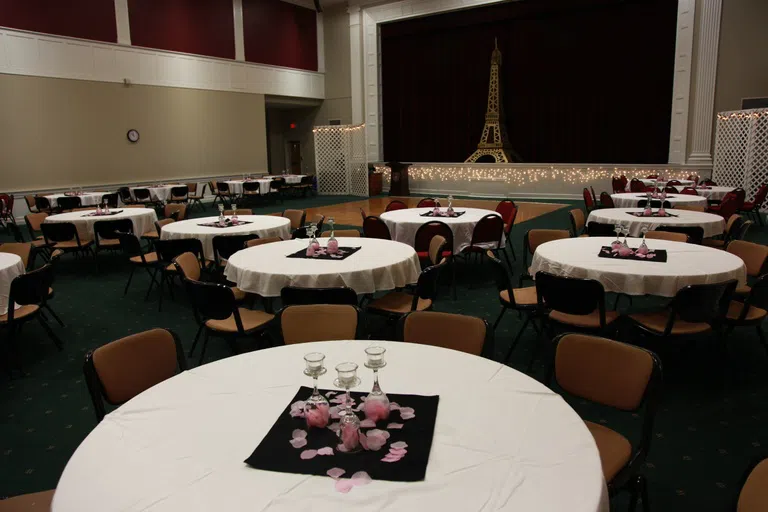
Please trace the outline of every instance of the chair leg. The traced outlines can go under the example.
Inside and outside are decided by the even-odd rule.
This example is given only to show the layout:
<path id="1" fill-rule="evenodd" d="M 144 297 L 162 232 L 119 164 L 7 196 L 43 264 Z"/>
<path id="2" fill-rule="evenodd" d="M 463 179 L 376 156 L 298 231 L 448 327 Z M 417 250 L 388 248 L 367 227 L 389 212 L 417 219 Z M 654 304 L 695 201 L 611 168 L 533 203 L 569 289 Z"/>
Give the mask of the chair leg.
<path id="1" fill-rule="evenodd" d="M 204 357 L 208 344 L 210 335 L 208 329 L 204 329 L 204 338 L 202 347 L 201 352 L 198 363 L 198 366 L 202 365 Z"/>
<path id="2" fill-rule="evenodd" d="M 62 340 L 56 335 L 47 323 L 42 317 L 43 316 L 38 316 L 38 320 L 40 324 L 52 340 L 56 346 L 61 352 L 63 345 Z"/>
<path id="3" fill-rule="evenodd" d="M 190 358 L 193 354 L 194 350 L 199 340 L 200 335 L 204 327 L 204 324 L 201 324 L 198 329 L 195 336 L 194 340 L 189 352 L 189 356 Z"/>
<path id="4" fill-rule="evenodd" d="M 62 320 L 60 318 L 50 306 L 48 303 L 45 303 L 44 307 L 53 317 L 62 328 L 66 327 Z"/>
<path id="5" fill-rule="evenodd" d="M 761 325 L 757 325 L 756 327 L 760 341 L 760 342 L 768 355 L 768 342 L 766 339 L 765 334 L 763 330 Z"/>
<path id="6" fill-rule="evenodd" d="M 158 312 L 162 312 L 163 292 L 163 287 L 164 283 L 166 280 L 166 274 L 164 270 L 160 268 L 161 277 L 160 275 L 159 284 L 159 297 Z"/>
<path id="7" fill-rule="evenodd" d="M 531 321 L 531 316 L 527 315 L 526 319 L 512 343 L 505 357 L 504 362 L 507 362 L 511 356 L 512 353 L 521 339 L 522 335 L 525 330 L 527 326 Z"/>
<path id="8" fill-rule="evenodd" d="M 543 343 L 543 339 L 545 334 L 546 328 L 544 319 L 542 319 L 542 323 L 541 328 L 537 337 L 533 352 L 530 360 L 526 370 L 529 375 L 532 370 L 534 361 L 540 350 Z"/>
<path id="9" fill-rule="evenodd" d="M 503 254 L 506 261 L 507 265 L 511 273 L 513 270 L 513 268 L 509 259 L 509 257 L 505 248 L 498 251 L 501 252 Z"/>
<path id="10" fill-rule="evenodd" d="M 131 271 L 127 282 L 124 289 L 124 296 L 126 296 L 128 290 L 133 278 L 135 270 L 135 266 L 132 265 Z"/>
<path id="11" fill-rule="evenodd" d="M 629 512 L 635 512 L 638 498 L 641 500 L 643 512 L 649 512 L 650 508 L 648 496 L 647 481 L 643 475 L 638 475 L 630 485 L 630 499 L 628 508 Z"/>
<path id="12" fill-rule="evenodd" d="M 501 320 L 504 314 L 506 313 L 507 309 L 506 307 L 502 306 L 502 308 L 496 320 L 493 325 L 493 330 L 495 331 Z"/>
<path id="13" fill-rule="evenodd" d="M 156 276 L 159 270 L 160 270 L 159 268 L 155 268 L 154 272 L 153 272 L 148 269 L 147 268 L 147 273 L 151 276 L 151 281 L 147 291 L 145 295 L 145 300 L 146 302 L 149 298 L 150 294 L 155 284 L 159 284 L 157 282 Z"/>

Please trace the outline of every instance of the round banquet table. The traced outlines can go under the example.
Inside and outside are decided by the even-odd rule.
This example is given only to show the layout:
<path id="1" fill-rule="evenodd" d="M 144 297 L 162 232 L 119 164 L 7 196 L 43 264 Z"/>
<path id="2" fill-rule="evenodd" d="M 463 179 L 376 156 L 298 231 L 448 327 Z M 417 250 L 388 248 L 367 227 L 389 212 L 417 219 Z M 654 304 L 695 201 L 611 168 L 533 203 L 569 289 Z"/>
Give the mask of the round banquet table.
<path id="1" fill-rule="evenodd" d="M 4 253 L 0 252 L 0 315 L 5 315 L 8 311 L 10 289 L 13 279 L 18 276 L 24 274 L 25 270 L 21 257 L 15 254 L 9 253 Z"/>
<path id="2" fill-rule="evenodd" d="M 707 207 L 707 199 L 702 196 L 697 196 L 685 194 L 669 194 L 666 199 L 673 208 L 679 205 L 696 206 Z M 619 193 L 610 195 L 616 208 L 632 208 L 637 207 L 638 201 L 647 200 L 647 195 L 640 193 Z M 652 201 L 660 200 L 660 198 L 654 198 Z"/>
<path id="3" fill-rule="evenodd" d="M 636 295 L 651 295 L 672 297 L 682 288 L 688 285 L 717 283 L 736 278 L 741 286 L 746 283 L 746 268 L 742 259 L 727 252 L 700 245 L 651 239 L 646 242 L 651 250 L 667 250 L 667 262 L 623 260 L 597 257 L 601 247 L 610 245 L 616 237 L 583 237 L 558 240 L 542 244 L 536 249 L 531 266 L 531 274 L 542 271 L 561 276 L 594 279 L 603 284 L 605 291 Z M 630 239 L 626 239 L 630 247 L 637 248 L 641 243 L 641 239 Z"/>
<path id="4" fill-rule="evenodd" d="M 276 176 L 277 177 L 282 177 L 286 180 L 286 184 L 290 185 L 291 184 L 299 184 L 301 181 L 306 175 L 286 174 L 288 175 L 284 175 Z"/>
<path id="5" fill-rule="evenodd" d="M 362 247 L 359 251 L 340 261 L 286 257 L 307 247 L 309 241 L 305 239 L 292 240 L 261 245 L 237 252 L 229 258 L 225 271 L 225 277 L 244 291 L 258 294 L 264 297 L 279 297 L 283 287 L 290 286 L 309 288 L 346 286 L 354 289 L 358 295 L 390 290 L 416 283 L 420 273 L 420 262 L 415 250 L 408 245 L 388 240 L 368 238 L 346 238 L 338 237 L 339 247 Z M 326 247 L 328 238 L 319 238 L 320 245 Z"/>
<path id="6" fill-rule="evenodd" d="M 155 201 L 166 202 L 170 198 L 171 194 L 171 190 L 173 187 L 184 186 L 183 184 L 169 184 L 167 185 L 161 185 L 141 187 L 131 187 L 130 190 L 133 196 L 135 189 L 140 189 L 145 188 L 149 190 L 151 198 Z"/>
<path id="7" fill-rule="evenodd" d="M 709 200 L 714 201 L 721 201 L 725 196 L 729 192 L 733 191 L 735 187 L 721 186 L 713 186 L 707 189 L 696 189 L 699 195 Z"/>
<path id="8" fill-rule="evenodd" d="M 80 239 L 94 240 L 94 230 L 93 226 L 95 222 L 130 218 L 133 224 L 134 232 L 137 236 L 141 236 L 142 234 L 154 229 L 154 223 L 158 220 L 155 210 L 147 208 L 118 208 L 121 212 L 115 215 L 101 216 L 88 216 L 86 215 L 97 210 L 82 210 L 53 215 L 46 218 L 43 223 L 67 222 L 75 224 Z"/>
<path id="9" fill-rule="evenodd" d="M 658 181 L 654 179 L 648 179 L 644 178 L 639 180 L 647 187 L 656 186 Z M 693 186 L 695 182 L 693 180 L 681 179 L 682 180 L 675 180 L 681 182 L 681 185 L 676 185 L 676 188 L 680 187 L 684 187 Z M 626 186 L 626 190 L 630 192 L 630 184 L 631 180 L 630 179 Z M 665 185 L 672 180 L 668 180 L 663 184 Z"/>
<path id="10" fill-rule="evenodd" d="M 202 241 L 205 258 L 214 260 L 213 238 L 220 235 L 224 236 L 256 234 L 261 238 L 274 237 L 291 238 L 290 220 L 282 217 L 262 215 L 239 215 L 238 220 L 251 223 L 223 228 L 207 226 L 202 226 L 198 224 L 216 222 L 218 217 L 197 218 L 171 223 L 161 228 L 160 239 L 169 240 L 187 238 L 196 238 Z"/>
<path id="11" fill-rule="evenodd" d="M 725 221 L 721 216 L 708 213 L 684 210 L 676 210 L 672 213 L 675 217 L 636 217 L 629 214 L 629 212 L 640 212 L 644 210 L 637 208 L 611 208 L 594 210 L 590 213 L 587 222 L 597 222 L 616 225 L 621 224 L 629 227 L 631 236 L 641 236 L 643 227 L 652 230 L 661 225 L 676 226 L 699 226 L 703 228 L 705 237 L 710 237 L 722 234 L 725 228 Z"/>
<path id="12" fill-rule="evenodd" d="M 82 206 L 95 206 L 101 204 L 102 198 L 108 192 L 84 192 L 80 197 Z M 53 194 L 45 196 L 53 207 L 57 206 L 57 199 L 61 197 L 68 197 L 63 193 L 59 194 Z"/>
<path id="13" fill-rule="evenodd" d="M 230 192 L 237 195 L 243 195 L 243 185 L 244 181 L 242 180 L 231 180 L 225 181 L 229 186 Z M 272 180 L 271 178 L 267 179 L 253 179 L 249 181 L 259 183 L 259 190 L 260 194 L 265 195 L 270 192 L 270 187 Z"/>
<path id="14" fill-rule="evenodd" d="M 52 512 L 98 512 L 150 510 L 154 512 L 239 511 L 283 512 L 356 510 L 361 512 L 386 510 L 415 511 L 430 508 L 465 512 L 482 510 L 600 512 L 610 509 L 597 446 L 583 421 L 562 398 L 537 381 L 505 365 L 456 351 L 416 344 L 357 340 L 307 343 L 256 351 L 194 368 L 157 385 L 108 414 L 85 439 L 68 462 L 55 490 Z M 243 462 L 253 452 L 301 386 L 312 382 L 302 374 L 304 354 L 314 351 L 325 353 L 328 372 L 318 380 L 320 388 L 333 389 L 333 366 L 343 361 L 363 362 L 365 348 L 374 343 L 386 347 L 388 363 L 381 380 L 385 392 L 439 396 L 438 413 L 424 482 L 398 482 L 377 480 L 344 494 L 335 491 L 332 478 L 252 469 Z M 372 387 L 372 372 L 360 365 L 358 391 Z M 345 466 L 344 459 L 355 455 L 329 455 L 328 468 Z"/>
<path id="15" fill-rule="evenodd" d="M 448 225 L 452 229 L 454 240 L 453 253 L 457 254 L 470 245 L 474 228 L 478 221 L 486 215 L 500 215 L 493 211 L 483 209 L 456 207 L 455 212 L 465 212 L 462 216 L 453 218 L 445 217 L 425 217 L 421 215 L 434 209 L 427 206 L 427 208 L 409 208 L 382 213 L 380 217 L 387 225 L 393 240 L 412 246 L 414 245 L 416 232 L 423 224 L 433 221 L 439 221 Z M 483 246 L 487 245 L 495 248 L 495 244 L 479 244 Z M 501 247 L 504 247 L 504 236 L 502 235 Z"/>

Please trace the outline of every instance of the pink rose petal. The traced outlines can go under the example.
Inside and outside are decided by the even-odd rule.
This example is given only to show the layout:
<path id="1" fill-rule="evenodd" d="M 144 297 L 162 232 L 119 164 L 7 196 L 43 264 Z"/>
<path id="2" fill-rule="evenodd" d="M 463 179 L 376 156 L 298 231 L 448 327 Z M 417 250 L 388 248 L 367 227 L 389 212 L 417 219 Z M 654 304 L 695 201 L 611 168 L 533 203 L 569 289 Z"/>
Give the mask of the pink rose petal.
<path id="1" fill-rule="evenodd" d="M 401 419 L 403 420 L 407 420 L 415 418 L 415 414 L 409 414 L 401 413 Z"/>
<path id="2" fill-rule="evenodd" d="M 329 398 L 338 393 L 335 391 L 330 391 L 326 393 L 325 396 Z"/>
<path id="3" fill-rule="evenodd" d="M 360 434 L 359 439 L 360 444 L 364 450 L 370 450 L 369 446 L 368 437 L 365 435 L 361 435 Z"/>
<path id="4" fill-rule="evenodd" d="M 317 454 L 323 456 L 330 456 L 334 454 L 333 448 L 329 447 L 324 447 L 317 450 Z"/>
<path id="5" fill-rule="evenodd" d="M 305 450 L 300 454 L 300 458 L 304 460 L 306 460 L 314 458 L 318 453 L 318 451 L 313 449 L 308 449 L 310 450 Z"/>
<path id="6" fill-rule="evenodd" d="M 366 418 L 367 418 L 375 422 L 386 420 L 389 416 L 390 410 L 386 402 L 377 399 L 373 399 L 364 403 L 365 407 L 364 410 Z"/>
<path id="7" fill-rule="evenodd" d="M 372 428 L 376 426 L 376 422 L 370 419 L 365 419 L 360 422 L 360 427 L 363 428 Z"/>
<path id="8" fill-rule="evenodd" d="M 394 402 L 390 402 L 390 410 L 398 410 L 400 409 L 400 405 L 398 403 Z"/>
<path id="9" fill-rule="evenodd" d="M 390 462 L 388 463 L 395 462 L 401 460 L 401 457 L 396 457 L 388 455 L 381 459 L 381 461 L 386 462 Z"/>
<path id="10" fill-rule="evenodd" d="M 364 471 L 360 471 L 353 474 L 350 480 L 357 486 L 365 485 L 369 484 L 372 480 L 368 473 Z"/>
<path id="11" fill-rule="evenodd" d="M 390 435 L 390 433 L 384 430 L 378 429 L 374 429 L 369 431 L 368 430 L 368 435 L 379 436 L 383 437 L 385 440 L 389 439 Z"/>
<path id="12" fill-rule="evenodd" d="M 347 493 L 356 485 L 349 479 L 338 479 L 335 484 L 335 489 L 339 492 L 343 493 Z"/>
<path id="13" fill-rule="evenodd" d="M 307 436 L 307 432 L 301 429 L 295 429 L 292 433 L 292 435 L 293 439 L 300 438 L 306 438 Z"/>
<path id="14" fill-rule="evenodd" d="M 337 445 L 336 450 L 340 452 L 348 452 L 347 448 L 342 444 L 341 443 Z"/>
<path id="15" fill-rule="evenodd" d="M 408 447 L 408 445 L 406 442 L 402 441 L 398 441 L 391 444 L 390 447 L 396 449 L 403 449 Z"/>
<path id="16" fill-rule="evenodd" d="M 389 423 L 386 428 L 389 429 L 402 429 L 404 425 L 401 423 Z"/>
<path id="17" fill-rule="evenodd" d="M 401 415 L 404 414 L 411 414 L 415 413 L 415 410 L 413 408 L 409 407 L 401 407 L 400 410 Z"/>
<path id="18" fill-rule="evenodd" d="M 290 441 L 290 443 L 293 447 L 297 449 L 306 446 L 307 442 L 308 441 L 304 438 L 295 438 Z"/>
<path id="19" fill-rule="evenodd" d="M 366 401 L 367 397 L 365 396 L 363 396 L 359 399 L 362 401 Z"/>
<path id="20" fill-rule="evenodd" d="M 346 471 L 340 468 L 336 467 L 330 469 L 325 473 L 332 478 L 337 479 L 341 477 L 342 475 L 346 473 Z"/>
<path id="21" fill-rule="evenodd" d="M 365 407 L 365 402 L 361 402 L 354 408 L 352 409 L 359 412 L 360 411 Z"/>
<path id="22" fill-rule="evenodd" d="M 407 449 L 400 449 L 390 448 L 390 449 L 389 453 L 393 455 L 402 457 L 403 456 L 407 453 Z"/>
<path id="23" fill-rule="evenodd" d="M 334 422 L 336 423 L 329 424 L 327 428 L 332 431 L 337 432 L 338 432 L 340 428 L 340 423 L 338 422 Z"/>

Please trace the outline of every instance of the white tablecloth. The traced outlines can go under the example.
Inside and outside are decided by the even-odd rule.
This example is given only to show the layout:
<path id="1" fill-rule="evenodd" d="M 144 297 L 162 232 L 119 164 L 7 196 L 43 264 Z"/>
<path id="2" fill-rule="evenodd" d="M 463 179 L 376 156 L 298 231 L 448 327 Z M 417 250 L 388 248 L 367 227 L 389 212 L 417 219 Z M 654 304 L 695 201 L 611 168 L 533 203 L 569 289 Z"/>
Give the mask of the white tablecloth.
<path id="1" fill-rule="evenodd" d="M 601 247 L 610 245 L 616 237 L 589 237 L 566 239 L 548 242 L 539 246 L 534 255 L 531 267 L 532 276 L 540 270 L 563 276 L 594 279 L 602 283 L 607 292 L 619 292 L 631 295 L 652 295 L 672 297 L 682 288 L 688 285 L 717 283 L 733 279 L 739 280 L 739 284 L 745 284 L 746 270 L 744 263 L 740 258 L 724 251 L 700 245 L 659 240 L 647 240 L 648 247 L 653 250 L 662 249 L 667 251 L 667 262 L 638 261 L 602 258 L 597 257 Z M 641 239 L 628 239 L 629 246 L 636 249 L 641 243 Z"/>
<path id="2" fill-rule="evenodd" d="M 10 289 L 11 283 L 15 277 L 19 276 L 25 272 L 24 266 L 21 259 L 18 255 L 9 253 L 0 253 L 0 315 L 5 315 L 8 311 Z"/>
<path id="3" fill-rule="evenodd" d="M 172 184 L 168 185 L 164 185 L 143 187 L 130 187 L 131 194 L 135 197 L 134 193 L 135 189 L 147 188 L 150 192 L 151 198 L 155 201 L 166 202 L 170 198 L 171 194 L 171 190 L 173 187 L 184 186 L 184 184 Z"/>
<path id="4" fill-rule="evenodd" d="M 64 222 L 68 222 L 76 225 L 80 239 L 94 240 L 94 231 L 93 226 L 96 221 L 114 220 L 125 218 L 131 218 L 134 228 L 134 234 L 140 236 L 147 231 L 154 230 L 154 224 L 157 220 L 156 212 L 152 209 L 144 208 L 118 208 L 122 212 L 115 215 L 103 216 L 84 216 L 96 210 L 85 210 L 59 214 L 48 217 L 43 221 L 47 223 Z"/>
<path id="5" fill-rule="evenodd" d="M 465 211 L 464 215 L 455 218 L 439 217 L 424 217 L 420 215 L 429 212 L 433 208 L 411 208 L 382 213 L 380 217 L 387 225 L 393 240 L 414 246 L 416 232 L 423 224 L 433 221 L 443 222 L 451 228 L 454 238 L 454 253 L 458 253 L 470 245 L 474 228 L 478 221 L 488 214 L 500 215 L 493 211 L 482 209 L 458 207 L 454 209 L 458 212 Z M 503 234 L 501 246 L 504 247 L 504 239 Z M 496 244 L 487 244 L 494 247 Z"/>
<path id="6" fill-rule="evenodd" d="M 285 257 L 307 247 L 309 240 L 303 239 L 272 243 L 250 248 L 234 254 L 228 261 L 225 271 L 227 279 L 237 284 L 240 289 L 266 297 L 278 297 L 283 287 L 292 286 L 312 288 L 319 287 L 350 287 L 360 294 L 384 291 L 416 283 L 420 272 L 419 258 L 412 247 L 394 241 L 366 238 L 344 238 L 338 237 L 339 246 L 363 248 L 341 261 L 296 258 Z M 328 238 L 320 238 L 320 246 L 326 246 Z"/>
<path id="7" fill-rule="evenodd" d="M 103 196 L 109 192 L 84 192 L 80 197 L 82 206 L 94 206 L 100 204 Z M 53 194 L 45 196 L 53 207 L 57 207 L 57 199 L 60 197 L 67 197 L 62 193 L 60 194 Z"/>
<path id="8" fill-rule="evenodd" d="M 234 194 L 240 195 L 244 193 L 243 186 L 243 180 L 229 180 L 224 182 L 229 185 L 230 192 Z M 259 183 L 259 190 L 262 195 L 267 195 L 270 191 L 270 185 L 273 179 L 269 178 L 263 179 L 252 179 L 251 182 L 255 182 Z"/>
<path id="9" fill-rule="evenodd" d="M 652 230 L 661 225 L 678 226 L 701 226 L 704 230 L 704 237 L 710 237 L 722 234 L 725 227 L 725 221 L 721 216 L 708 213 L 683 210 L 676 210 L 671 213 L 677 217 L 635 217 L 626 212 L 640 212 L 644 210 L 637 208 L 614 208 L 612 209 L 601 209 L 592 211 L 589 216 L 587 222 L 598 222 L 616 225 L 617 224 L 630 225 L 630 236 L 641 236 L 641 229 L 645 227 Z"/>
<path id="10" fill-rule="evenodd" d="M 670 194 L 666 199 L 674 209 L 677 205 L 702 206 L 707 207 L 707 199 L 702 196 L 698 196 L 683 194 Z M 630 208 L 637 207 L 638 201 L 647 199 L 647 195 L 640 193 L 619 193 L 610 195 L 613 200 L 615 207 L 620 208 Z M 656 198 L 651 201 L 660 200 L 660 198 Z"/>
<path id="11" fill-rule="evenodd" d="M 640 179 L 641 182 L 647 187 L 659 185 L 659 186 L 663 186 L 667 183 L 673 180 L 669 180 L 666 182 L 660 183 L 654 179 Z M 692 180 L 683 179 L 685 180 L 675 180 L 681 182 L 681 185 L 675 185 L 676 188 L 680 188 L 689 186 L 693 186 L 695 182 Z M 631 180 L 630 179 L 626 186 L 626 190 L 629 191 L 630 189 L 630 184 Z"/>
<path id="12" fill-rule="evenodd" d="M 280 175 L 275 177 L 281 177 L 285 178 L 287 184 L 291 185 L 292 184 L 298 184 L 302 181 L 300 180 L 306 176 L 307 175 L 296 175 L 291 174 L 287 175 Z"/>
<path id="13" fill-rule="evenodd" d="M 714 186 L 708 189 L 697 189 L 698 194 L 703 197 L 709 200 L 717 201 L 721 201 L 727 193 L 733 191 L 735 187 L 719 186 Z"/>
<path id="14" fill-rule="evenodd" d="M 455 351 L 414 344 L 357 340 L 301 344 L 257 351 L 194 368 L 152 388 L 109 414 L 86 438 L 69 461 L 56 488 L 52 506 L 53 512 L 151 511 L 155 512 L 250 511 L 270 512 L 411 511 L 435 510 L 474 512 L 495 510 L 592 512 L 608 510 L 607 494 L 596 444 L 581 419 L 561 397 L 529 377 L 505 365 Z M 325 354 L 328 372 L 318 380 L 321 388 L 333 390 L 334 366 L 342 361 L 358 361 L 362 392 L 372 387 L 372 372 L 363 367 L 365 348 L 373 344 L 386 346 L 388 365 L 380 374 L 384 392 L 440 395 L 436 425 L 424 482 L 375 481 L 344 494 L 337 492 L 330 477 L 262 471 L 243 464 L 302 385 L 311 385 L 311 380 L 302 374 L 304 354 L 317 350 Z M 328 468 L 345 466 L 346 455 L 327 456 Z"/>
<path id="15" fill-rule="evenodd" d="M 287 240 L 291 237 L 290 220 L 282 217 L 257 215 L 238 215 L 239 220 L 250 222 L 250 224 L 241 225 L 224 228 L 218 228 L 198 225 L 217 221 L 218 217 L 197 218 L 168 224 L 161 229 L 161 240 L 171 239 L 194 238 L 200 239 L 203 245 L 205 257 L 212 260 L 214 256 L 212 239 L 217 236 L 256 234 L 263 238 L 278 236 Z"/>

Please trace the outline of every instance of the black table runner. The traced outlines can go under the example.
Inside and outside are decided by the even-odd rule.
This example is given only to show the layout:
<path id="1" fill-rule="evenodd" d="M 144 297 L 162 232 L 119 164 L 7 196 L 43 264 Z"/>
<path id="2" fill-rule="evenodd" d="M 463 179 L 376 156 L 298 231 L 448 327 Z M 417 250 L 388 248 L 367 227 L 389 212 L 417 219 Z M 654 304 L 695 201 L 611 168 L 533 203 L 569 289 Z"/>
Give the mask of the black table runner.
<path id="1" fill-rule="evenodd" d="M 328 260 L 341 261 L 352 255 L 361 249 L 361 247 L 342 247 L 338 247 L 339 251 L 336 255 L 329 254 L 323 250 L 327 248 L 321 248 L 322 252 L 318 253 L 316 252 L 314 256 L 306 256 L 307 249 L 304 248 L 285 257 L 290 258 L 295 258 L 317 260 Z"/>
<path id="2" fill-rule="evenodd" d="M 119 214 L 123 212 L 123 210 L 111 210 L 107 213 L 101 212 L 103 213 L 92 212 L 82 215 L 82 217 L 96 217 L 111 216 Z"/>
<path id="3" fill-rule="evenodd" d="M 667 262 L 667 250 L 650 250 L 648 254 L 643 256 L 644 255 L 637 255 L 634 249 L 632 254 L 624 256 L 619 255 L 618 252 L 613 252 L 611 246 L 603 246 L 598 254 L 598 257 L 607 258 L 639 261 L 662 262 Z"/>
<path id="4" fill-rule="evenodd" d="M 439 215 L 435 215 L 433 210 L 419 215 L 423 217 L 444 218 L 456 218 L 461 216 L 465 214 L 465 211 L 454 211 L 453 214 L 442 213 Z"/>
<path id="5" fill-rule="evenodd" d="M 224 228 L 233 227 L 250 224 L 253 222 L 249 221 L 242 221 L 238 220 L 235 224 L 231 219 L 226 219 L 225 224 L 221 226 L 218 221 L 198 224 L 198 226 L 205 227 Z"/>
<path id="6" fill-rule="evenodd" d="M 676 217 L 678 217 L 678 215 L 672 214 L 668 212 L 665 212 L 665 215 L 659 215 L 658 212 L 652 212 L 652 215 L 648 216 L 643 215 L 643 212 L 625 212 L 635 217 L 659 218 Z"/>

